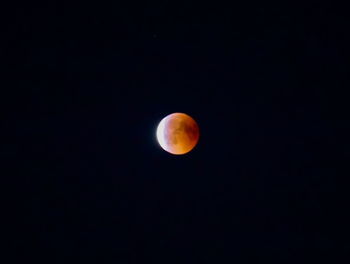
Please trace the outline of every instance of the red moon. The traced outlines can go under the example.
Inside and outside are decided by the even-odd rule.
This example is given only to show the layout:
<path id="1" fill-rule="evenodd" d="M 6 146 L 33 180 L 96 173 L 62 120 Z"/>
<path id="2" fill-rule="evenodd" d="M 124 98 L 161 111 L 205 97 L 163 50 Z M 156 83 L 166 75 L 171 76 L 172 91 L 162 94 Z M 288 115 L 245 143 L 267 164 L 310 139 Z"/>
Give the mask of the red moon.
<path id="1" fill-rule="evenodd" d="M 179 155 L 186 154 L 194 148 L 198 142 L 199 138 L 199 128 L 196 122 L 193 118 L 186 114 L 182 113 L 174 113 L 169 115 L 162 119 L 157 128 L 157 139 L 161 147 L 166 151 L 172 154 Z"/>

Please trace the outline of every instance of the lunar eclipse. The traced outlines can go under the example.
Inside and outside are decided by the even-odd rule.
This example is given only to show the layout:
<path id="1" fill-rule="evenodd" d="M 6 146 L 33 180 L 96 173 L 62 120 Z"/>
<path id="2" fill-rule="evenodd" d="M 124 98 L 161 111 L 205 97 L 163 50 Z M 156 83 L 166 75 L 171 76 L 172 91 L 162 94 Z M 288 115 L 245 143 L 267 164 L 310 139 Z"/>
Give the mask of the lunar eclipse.
<path id="1" fill-rule="evenodd" d="M 159 145 L 166 151 L 172 154 L 176 155 L 180 155 L 185 154 L 189 152 L 197 145 L 199 138 L 199 128 L 196 122 L 193 118 L 186 114 L 182 113 L 174 113 L 169 115 L 162 119 L 157 128 L 156 134 Z"/>

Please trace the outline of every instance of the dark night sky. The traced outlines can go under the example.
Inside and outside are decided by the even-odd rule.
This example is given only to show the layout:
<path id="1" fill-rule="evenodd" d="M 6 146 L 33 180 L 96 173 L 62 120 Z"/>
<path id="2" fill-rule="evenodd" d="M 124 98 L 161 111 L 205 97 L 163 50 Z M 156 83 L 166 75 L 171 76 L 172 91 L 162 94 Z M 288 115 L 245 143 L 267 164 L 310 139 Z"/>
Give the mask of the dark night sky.
<path id="1" fill-rule="evenodd" d="M 10 6 L 2 37 L 1 59 L 4 64 L 5 86 L 1 112 L 5 134 L 1 144 L 1 158 L 4 162 L 5 176 L 13 190 L 5 199 L 8 208 L 11 254 L 27 262 L 69 263 L 264 263 L 272 258 L 283 263 L 312 263 L 317 259 L 344 258 L 350 249 L 349 239 L 346 233 L 348 203 L 344 168 L 349 156 L 346 137 L 349 119 L 345 110 L 349 100 L 342 93 L 349 78 L 347 13 L 339 7 L 317 3 L 298 5 L 235 4 L 231 6 L 171 2 L 134 4 L 66 3 L 51 1 L 51 4 L 21 4 Z M 173 156 L 161 150 L 155 139 L 155 127 L 163 117 L 171 112 L 185 112 L 197 120 L 201 130 L 199 145 L 186 156 Z"/>

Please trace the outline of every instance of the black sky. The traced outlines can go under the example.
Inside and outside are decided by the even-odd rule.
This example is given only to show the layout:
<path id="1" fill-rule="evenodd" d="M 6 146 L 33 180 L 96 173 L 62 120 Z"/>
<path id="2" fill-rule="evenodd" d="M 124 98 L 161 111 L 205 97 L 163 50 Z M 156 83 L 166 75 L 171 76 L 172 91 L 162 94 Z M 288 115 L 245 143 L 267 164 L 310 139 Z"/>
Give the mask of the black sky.
<path id="1" fill-rule="evenodd" d="M 236 4 L 228 5 L 183 2 L 104 4 L 96 2 L 65 3 L 52 1 L 48 4 L 26 3 L 10 6 L 2 37 L 1 59 L 4 64 L 5 82 L 2 109 L 4 132 L 1 154 L 5 169 L 4 176 L 14 188 L 5 200 L 10 209 L 9 220 L 11 255 L 29 262 L 64 263 L 264 263 L 272 258 L 283 263 L 312 262 L 319 259 L 345 258 L 350 246 L 346 231 L 348 203 L 346 187 L 350 183 L 343 175 L 349 156 L 348 140 L 344 140 L 349 119 L 345 110 L 349 99 L 341 92 L 348 87 L 349 65 L 347 59 L 349 41 L 346 12 L 339 7 L 317 3 L 297 5 Z M 186 156 L 173 156 L 161 150 L 155 139 L 155 129 L 160 119 L 173 112 L 185 112 L 197 120 L 201 130 L 199 145 Z"/>

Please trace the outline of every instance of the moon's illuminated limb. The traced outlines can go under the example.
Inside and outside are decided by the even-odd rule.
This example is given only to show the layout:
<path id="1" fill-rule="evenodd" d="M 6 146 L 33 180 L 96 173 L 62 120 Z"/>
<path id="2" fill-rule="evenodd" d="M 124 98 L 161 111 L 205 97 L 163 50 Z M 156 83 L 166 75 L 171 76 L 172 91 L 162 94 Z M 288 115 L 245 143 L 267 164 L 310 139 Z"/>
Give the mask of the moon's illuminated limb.
<path id="1" fill-rule="evenodd" d="M 166 121 L 165 118 L 159 123 L 159 124 L 157 128 L 157 138 L 160 145 L 163 149 L 166 147 L 166 142 L 164 137 L 165 133 L 164 133 Z"/>
<path id="2" fill-rule="evenodd" d="M 192 150 L 198 142 L 199 136 L 199 129 L 197 124 L 193 118 L 186 114 L 182 113 L 174 113 L 169 115 L 162 119 L 157 128 L 157 132 L 156 133 L 158 142 L 163 149 L 170 153 L 178 155 L 184 154 Z"/>

